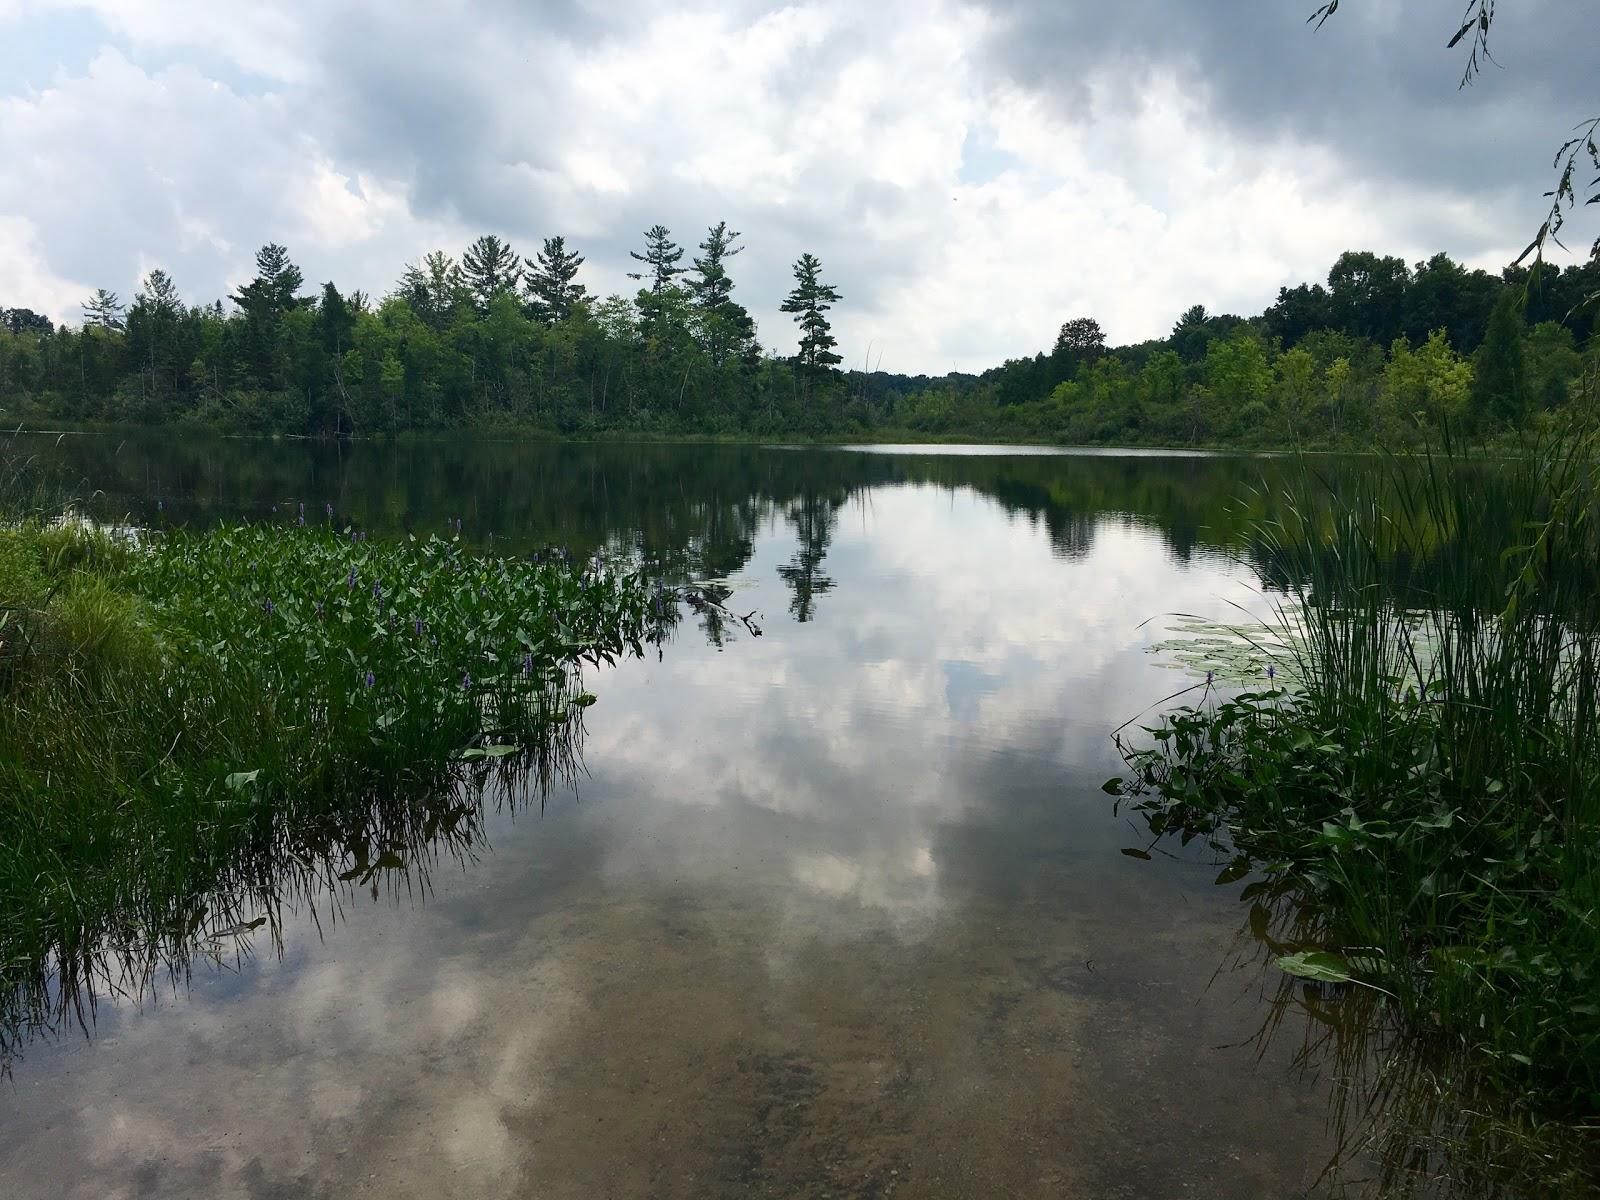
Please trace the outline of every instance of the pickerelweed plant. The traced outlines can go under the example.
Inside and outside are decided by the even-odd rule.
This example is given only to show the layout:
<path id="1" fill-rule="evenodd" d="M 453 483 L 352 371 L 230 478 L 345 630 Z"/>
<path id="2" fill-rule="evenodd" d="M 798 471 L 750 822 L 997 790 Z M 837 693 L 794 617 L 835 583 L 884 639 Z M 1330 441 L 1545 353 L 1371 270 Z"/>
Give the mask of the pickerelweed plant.
<path id="1" fill-rule="evenodd" d="M 0 1052 L 28 1027 L 51 1024 L 105 990 L 139 990 L 155 967 L 172 964 L 216 928 L 261 921 L 287 874 L 366 883 L 375 871 L 415 852 L 419 841 L 472 824 L 489 780 L 525 789 L 574 768 L 583 712 L 596 698 L 582 688 L 581 670 L 657 644 L 679 610 L 638 572 L 550 552 L 525 559 L 471 553 L 455 537 L 380 541 L 288 512 L 279 523 L 114 533 L 79 524 L 22 520 L 0 531 L 0 910 Z"/>
<path id="2" fill-rule="evenodd" d="M 1202 698 L 1168 713 L 1123 749 L 1132 775 L 1106 785 L 1161 834 L 1204 835 L 1236 862 L 1225 879 L 1258 867 L 1278 895 L 1288 888 L 1315 915 L 1305 941 L 1277 959 L 1282 968 L 1327 989 L 1370 989 L 1391 1020 L 1445 1049 L 1502 1097 L 1512 1120 L 1600 1131 L 1600 443 L 1590 431 L 1571 431 L 1511 460 L 1490 461 L 1448 443 L 1436 454 L 1393 459 L 1356 480 L 1324 478 L 1307 462 L 1274 499 L 1277 516 L 1259 527 L 1258 561 L 1282 597 L 1263 644 L 1284 657 L 1275 680 L 1259 674 L 1253 686 L 1196 685 Z"/>

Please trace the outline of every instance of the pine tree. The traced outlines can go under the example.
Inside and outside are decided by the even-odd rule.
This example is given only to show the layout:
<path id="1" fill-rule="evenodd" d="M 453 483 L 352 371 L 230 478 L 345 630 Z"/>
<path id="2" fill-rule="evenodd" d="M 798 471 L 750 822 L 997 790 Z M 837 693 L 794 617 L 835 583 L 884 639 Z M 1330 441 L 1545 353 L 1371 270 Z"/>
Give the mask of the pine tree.
<path id="1" fill-rule="evenodd" d="M 285 247 L 274 243 L 262 247 L 256 254 L 257 276 L 230 298 L 243 310 L 245 326 L 240 345 L 243 364 L 258 385 L 270 388 L 283 387 L 286 382 L 287 364 L 280 337 L 280 327 L 285 314 L 309 302 L 297 294 L 303 282 L 303 274 L 289 259 Z"/>
<path id="2" fill-rule="evenodd" d="M 644 253 L 630 252 L 630 257 L 649 266 L 649 271 L 629 273 L 628 278 L 636 280 L 650 279 L 649 291 L 659 299 L 675 277 L 684 273 L 686 268 L 676 266 L 685 252 L 671 240 L 669 230 L 658 223 L 645 232 L 646 248 Z"/>
<path id="3" fill-rule="evenodd" d="M 534 317 L 548 325 L 554 325 L 570 317 L 576 304 L 586 301 L 588 296 L 585 286 L 575 282 L 577 273 L 586 260 L 581 256 L 566 249 L 563 237 L 546 238 L 536 257 L 536 265 L 525 277 L 529 306 Z"/>
<path id="4" fill-rule="evenodd" d="M 82 306 L 85 323 L 113 330 L 121 330 L 125 327 L 122 318 L 123 308 L 118 295 L 104 288 L 99 288 Z"/>
<path id="5" fill-rule="evenodd" d="M 1508 286 L 1503 289 L 1490 317 L 1485 338 L 1476 355 L 1476 371 L 1472 395 L 1472 406 L 1475 417 L 1481 424 L 1497 424 L 1514 429 L 1520 427 L 1526 417 L 1527 395 L 1523 342 L 1524 321 L 1520 305 L 1519 289 Z"/>
<path id="6" fill-rule="evenodd" d="M 192 362 L 194 349 L 193 328 L 174 282 L 164 270 L 157 268 L 148 273 L 126 316 L 128 362 L 137 365 L 140 375 L 140 395 L 150 405 L 141 416 L 145 419 L 163 419 L 166 405 L 181 391 L 186 367 Z"/>
<path id="7" fill-rule="evenodd" d="M 304 281 L 300 269 L 289 260 L 286 248 L 276 243 L 269 243 L 261 248 L 255 256 L 257 277 L 230 298 L 248 315 L 276 317 L 305 303 L 297 294 Z"/>
<path id="8" fill-rule="evenodd" d="M 316 317 L 324 360 L 325 378 L 318 380 L 317 394 L 321 403 L 314 404 L 311 416 L 312 428 L 319 430 L 335 429 L 341 436 L 350 433 L 355 428 L 350 395 L 345 385 L 344 356 L 352 344 L 356 317 L 365 301 L 358 292 L 349 298 L 343 297 L 332 281 L 325 284 Z"/>
<path id="9" fill-rule="evenodd" d="M 169 275 L 162 268 L 154 268 L 147 274 L 143 288 L 136 298 L 136 304 L 145 304 L 151 311 L 167 316 L 174 315 L 182 311 L 182 302 L 175 284 Z"/>
<path id="10" fill-rule="evenodd" d="M 494 299 L 502 295 L 515 292 L 522 278 L 522 262 L 509 245 L 494 235 L 485 235 L 478 238 L 463 255 L 462 270 L 466 285 L 479 312 L 486 313 Z"/>
<path id="11" fill-rule="evenodd" d="M 781 306 L 781 311 L 793 314 L 801 333 L 796 361 L 801 367 L 812 370 L 824 370 L 843 360 L 832 349 L 838 342 L 832 337 L 830 323 L 824 315 L 841 297 L 835 288 L 820 281 L 820 261 L 808 251 L 794 265 L 794 274 L 797 284 Z"/>
<path id="12" fill-rule="evenodd" d="M 701 315 L 702 343 L 713 363 L 719 367 L 740 348 L 753 349 L 754 323 L 746 309 L 731 298 L 733 284 L 724 265 L 725 261 L 743 251 L 744 247 L 735 245 L 741 233 L 728 229 L 726 221 L 709 228 L 706 240 L 700 244 L 702 255 L 693 259 L 695 274 L 688 279 L 688 288 Z"/>
<path id="13" fill-rule="evenodd" d="M 394 293 L 403 298 L 422 321 L 435 330 L 442 330 L 448 323 L 457 306 L 467 300 L 467 286 L 461 271 L 453 258 L 441 251 L 427 253 L 421 263 L 407 264 Z"/>

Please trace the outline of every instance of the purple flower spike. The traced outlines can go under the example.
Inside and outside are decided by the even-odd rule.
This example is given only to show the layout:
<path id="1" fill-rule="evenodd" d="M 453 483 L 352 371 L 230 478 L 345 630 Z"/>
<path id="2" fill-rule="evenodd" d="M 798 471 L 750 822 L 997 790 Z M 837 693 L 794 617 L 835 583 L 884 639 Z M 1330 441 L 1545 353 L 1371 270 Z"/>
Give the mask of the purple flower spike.
<path id="1" fill-rule="evenodd" d="M 164 511 L 164 500 L 158 499 L 158 511 Z"/>
<path id="2" fill-rule="evenodd" d="M 414 621 L 414 629 L 416 636 L 420 637 L 423 635 L 425 626 L 423 620 L 417 617 Z"/>
<path id="3" fill-rule="evenodd" d="M 1275 669 L 1275 665 L 1269 665 L 1267 669 L 1267 675 L 1269 680 L 1274 680 L 1276 672 Z"/>
<path id="4" fill-rule="evenodd" d="M 297 526 L 305 526 L 305 519 L 303 515 L 297 516 Z"/>
<path id="5" fill-rule="evenodd" d="M 531 675 L 533 668 L 533 656 L 530 654 L 526 654 L 523 663 L 523 671 L 524 675 Z"/>
<path id="6" fill-rule="evenodd" d="M 1214 671 L 1208 670 L 1206 674 L 1206 684 L 1209 686 L 1213 684 L 1214 680 Z"/>
<path id="7" fill-rule="evenodd" d="M 364 678 L 365 686 L 370 689 L 375 686 L 375 676 L 370 670 L 366 672 Z"/>
<path id="8" fill-rule="evenodd" d="M 354 589 L 357 583 L 357 577 L 355 569 L 351 568 L 348 574 L 347 581 L 347 588 Z"/>
<path id="9" fill-rule="evenodd" d="M 275 606 L 272 600 L 269 599 L 264 602 L 264 610 L 267 615 L 273 615 L 275 612 Z"/>
<path id="10" fill-rule="evenodd" d="M 464 673 L 462 680 L 462 686 L 463 690 L 470 690 L 472 684 L 472 680 L 470 674 Z"/>
<path id="11" fill-rule="evenodd" d="M 334 507 L 330 502 L 325 505 L 325 514 L 331 518 L 334 514 Z"/>
<path id="12" fill-rule="evenodd" d="M 381 585 L 379 581 L 375 580 L 372 586 L 372 593 L 375 598 L 381 595 Z"/>
<path id="13" fill-rule="evenodd" d="M 314 602 L 315 612 L 319 619 L 324 616 L 324 605 L 322 601 L 319 600 Z"/>

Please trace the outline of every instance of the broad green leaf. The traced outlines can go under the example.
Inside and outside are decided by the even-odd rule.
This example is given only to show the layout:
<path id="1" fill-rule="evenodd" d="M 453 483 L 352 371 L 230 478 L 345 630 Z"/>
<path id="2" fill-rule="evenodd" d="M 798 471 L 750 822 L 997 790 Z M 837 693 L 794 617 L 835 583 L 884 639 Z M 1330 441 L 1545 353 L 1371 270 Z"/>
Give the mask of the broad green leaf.
<path id="1" fill-rule="evenodd" d="M 1353 975 L 1347 962 L 1339 955 L 1325 951 L 1306 951 L 1280 956 L 1276 960 L 1277 967 L 1291 975 L 1320 982 L 1348 983 L 1352 981 Z"/>

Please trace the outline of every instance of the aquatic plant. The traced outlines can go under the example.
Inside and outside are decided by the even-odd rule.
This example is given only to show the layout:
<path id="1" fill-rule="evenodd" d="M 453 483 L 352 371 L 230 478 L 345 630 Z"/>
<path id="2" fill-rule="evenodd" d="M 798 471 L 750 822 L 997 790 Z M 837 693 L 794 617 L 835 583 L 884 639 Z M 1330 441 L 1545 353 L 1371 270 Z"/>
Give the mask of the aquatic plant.
<path id="1" fill-rule="evenodd" d="M 0 708 L 0 1052 L 29 1026 L 48 1025 L 105 989 L 138 990 L 158 964 L 178 962 L 192 941 L 268 907 L 285 874 L 368 854 L 378 862 L 395 829 L 435 828 L 494 772 L 541 786 L 570 765 L 583 713 L 595 698 L 582 689 L 580 669 L 636 652 L 663 636 L 649 584 L 631 570 L 585 571 L 554 558 L 536 562 L 472 554 L 453 539 L 368 541 L 323 525 L 225 525 L 202 531 L 172 528 L 136 536 L 80 528 L 67 532 L 34 521 L 0 530 L 0 573 L 5 702 Z"/>
<path id="2" fill-rule="evenodd" d="M 1416 459 L 1391 459 L 1364 478 L 1335 485 L 1307 461 L 1276 496 L 1278 514 L 1257 527 L 1264 558 L 1278 565 L 1282 598 L 1264 644 L 1283 657 L 1286 680 L 1204 692 L 1123 745 L 1132 776 L 1106 785 L 1145 817 L 1154 833 L 1204 834 L 1231 858 L 1299 891 L 1321 924 L 1317 943 L 1279 957 L 1283 970 L 1323 985 L 1369 989 L 1411 1035 L 1466 1057 L 1478 1096 L 1489 1090 L 1530 1122 L 1591 1129 L 1600 1103 L 1600 510 L 1600 438 L 1576 429 L 1511 460 L 1490 462 L 1453 444 Z"/>

